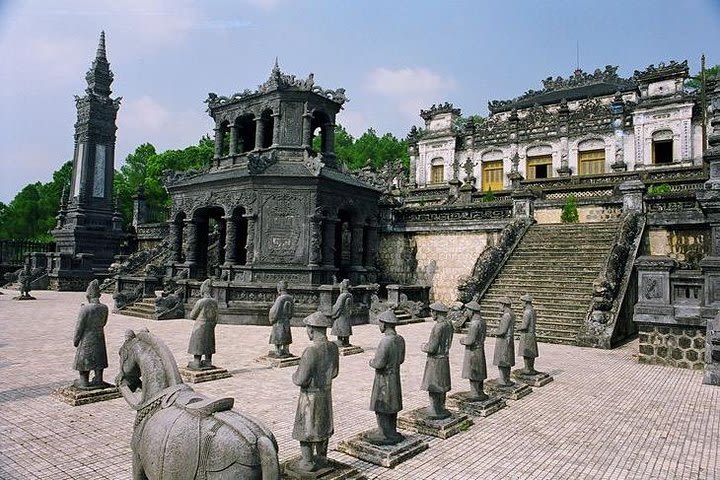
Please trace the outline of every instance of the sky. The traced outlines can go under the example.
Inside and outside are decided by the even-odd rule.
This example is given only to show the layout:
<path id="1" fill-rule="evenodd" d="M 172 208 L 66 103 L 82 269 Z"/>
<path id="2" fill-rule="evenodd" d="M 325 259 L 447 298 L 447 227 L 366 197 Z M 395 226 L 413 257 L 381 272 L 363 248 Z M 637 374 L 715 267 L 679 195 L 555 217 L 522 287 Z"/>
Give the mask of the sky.
<path id="1" fill-rule="evenodd" d="M 116 169 L 141 143 L 150 142 L 159 150 L 186 148 L 214 128 L 203 103 L 209 91 L 224 95 L 255 88 L 266 80 L 277 56 L 282 71 L 304 78 L 313 71 L 316 84 L 326 88 L 345 88 L 350 99 L 336 120 L 357 137 L 369 128 L 404 137 L 413 125 L 422 125 L 418 110 L 449 100 L 466 115 L 487 115 L 488 100 L 513 98 L 530 89 L 540 89 L 542 78 L 571 75 L 577 66 L 586 71 L 617 64 L 621 77 L 654 63 L 688 59 L 691 73 L 699 71 L 701 54 L 706 54 L 708 66 L 720 63 L 720 0 L 560 0 L 464 1 L 382 0 L 50 0 L 0 1 L 0 202 L 9 202 L 27 183 L 50 181 L 53 171 L 72 158 L 75 109 L 73 95 L 83 95 L 86 85 L 84 77 L 95 55 L 100 31 L 106 31 L 108 60 L 114 73 L 113 95 L 123 97 L 117 120 Z"/>

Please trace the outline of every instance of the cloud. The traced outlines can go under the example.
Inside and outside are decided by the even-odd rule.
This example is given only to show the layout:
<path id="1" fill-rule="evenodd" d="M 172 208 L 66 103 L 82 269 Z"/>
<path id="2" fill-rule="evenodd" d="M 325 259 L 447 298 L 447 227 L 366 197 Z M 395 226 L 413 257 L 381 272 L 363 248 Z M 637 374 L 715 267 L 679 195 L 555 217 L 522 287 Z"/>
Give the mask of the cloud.
<path id="1" fill-rule="evenodd" d="M 445 101 L 447 93 L 455 88 L 456 82 L 450 77 L 444 76 L 424 67 L 413 68 L 409 67 L 394 69 L 379 67 L 369 72 L 366 78 L 366 85 L 369 90 L 389 98 L 394 107 L 410 120 L 415 121 L 421 108 L 425 108 L 434 103 Z"/>
<path id="2" fill-rule="evenodd" d="M 281 0 L 244 0 L 244 4 L 245 3 L 253 7 L 268 11 L 273 10 L 281 3 Z"/>
<path id="3" fill-rule="evenodd" d="M 336 122 L 342 125 L 352 136 L 356 138 L 365 133 L 369 125 L 368 118 L 365 113 L 359 111 L 343 109 L 342 113 L 338 115 Z"/>

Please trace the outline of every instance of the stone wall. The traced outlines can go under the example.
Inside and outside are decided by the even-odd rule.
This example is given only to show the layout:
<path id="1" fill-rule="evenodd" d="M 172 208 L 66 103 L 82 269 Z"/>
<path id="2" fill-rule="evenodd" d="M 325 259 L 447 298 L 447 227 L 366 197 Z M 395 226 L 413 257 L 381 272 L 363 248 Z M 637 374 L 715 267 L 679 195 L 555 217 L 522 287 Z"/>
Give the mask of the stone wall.
<path id="1" fill-rule="evenodd" d="M 431 301 L 441 301 L 448 304 L 456 300 L 457 296 L 457 286 L 461 280 L 471 274 L 475 263 L 488 244 L 488 237 L 495 235 L 484 232 L 460 232 L 456 233 L 443 233 L 421 234 L 415 236 L 417 267 L 417 282 L 423 284 L 431 285 Z"/>
<path id="2" fill-rule="evenodd" d="M 617 220 L 622 214 L 621 208 L 617 206 L 588 205 L 586 206 L 578 206 L 578 215 L 580 223 L 597 222 L 601 222 L 611 220 Z M 534 217 L 538 224 L 552 224 L 561 223 L 562 207 L 553 208 L 555 207 L 544 208 L 536 205 L 534 212 Z"/>
<path id="3" fill-rule="evenodd" d="M 639 324 L 639 362 L 643 363 L 664 365 L 683 368 L 704 369 L 705 339 L 705 328 L 688 326 L 666 326 Z"/>
<path id="4" fill-rule="evenodd" d="M 378 282 L 385 284 L 413 284 L 416 280 L 415 276 L 417 267 L 416 252 L 417 248 L 414 238 L 411 234 L 403 233 L 384 233 L 380 238 L 377 266 L 379 271 Z"/>
<path id="5" fill-rule="evenodd" d="M 702 258 L 710 253 L 710 231 L 706 229 L 691 228 L 689 229 L 676 229 L 660 228 L 654 227 L 649 230 L 643 246 L 643 250 L 648 255 L 652 255 L 667 256 L 681 262 L 687 262 L 694 265 Z"/>

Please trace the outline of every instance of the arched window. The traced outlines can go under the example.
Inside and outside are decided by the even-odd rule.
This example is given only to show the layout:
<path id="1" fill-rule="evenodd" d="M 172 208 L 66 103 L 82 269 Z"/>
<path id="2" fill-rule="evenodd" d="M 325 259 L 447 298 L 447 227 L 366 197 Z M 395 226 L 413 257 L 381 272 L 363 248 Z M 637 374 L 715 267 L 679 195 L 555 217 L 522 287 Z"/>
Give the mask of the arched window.
<path id="1" fill-rule="evenodd" d="M 334 153 L 334 132 L 330 131 L 330 129 L 335 129 L 328 115 L 323 110 L 315 110 L 312 117 L 311 128 L 313 136 L 311 144 L 314 150 L 323 153 L 323 154 Z"/>
<path id="2" fill-rule="evenodd" d="M 673 134 L 671 130 L 661 130 L 653 133 L 652 138 L 652 164 L 669 164 L 673 162 Z"/>
<path id="3" fill-rule="evenodd" d="M 529 148 L 526 153 L 527 154 L 526 167 L 526 175 L 527 179 L 535 179 L 550 178 L 552 175 L 552 148 L 547 145 L 542 145 Z"/>
<path id="4" fill-rule="evenodd" d="M 482 170 L 482 182 L 481 189 L 485 192 L 489 191 L 496 192 L 504 189 L 503 160 L 503 153 L 499 150 L 493 150 L 483 154 L 481 158 Z"/>
<path id="5" fill-rule="evenodd" d="M 444 159 L 439 157 L 435 158 L 431 161 L 430 182 L 432 184 L 442 184 L 444 181 Z"/>
<path id="6" fill-rule="evenodd" d="M 261 116 L 263 125 L 262 139 L 261 148 L 269 148 L 272 144 L 273 140 L 274 124 L 274 118 L 272 115 L 272 111 L 268 109 L 264 111 Z"/>
<path id="7" fill-rule="evenodd" d="M 256 124 L 252 114 L 245 114 L 236 119 L 237 133 L 238 137 L 237 150 L 239 153 L 243 153 L 251 151 L 255 148 L 255 138 Z"/>
<path id="8" fill-rule="evenodd" d="M 583 141 L 578 144 L 578 174 L 582 175 L 601 174 L 605 172 L 605 148 L 604 141 L 599 139 L 591 139 Z"/>

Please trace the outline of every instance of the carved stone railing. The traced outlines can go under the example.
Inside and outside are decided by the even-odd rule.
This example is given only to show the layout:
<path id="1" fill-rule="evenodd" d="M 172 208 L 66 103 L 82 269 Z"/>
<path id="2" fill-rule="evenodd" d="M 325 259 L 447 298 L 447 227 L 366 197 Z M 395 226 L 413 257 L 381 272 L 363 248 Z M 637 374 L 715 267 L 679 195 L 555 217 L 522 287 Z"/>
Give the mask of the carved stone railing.
<path id="1" fill-rule="evenodd" d="M 106 292 L 112 291 L 112 287 L 116 286 L 116 276 L 122 275 L 127 276 L 136 276 L 145 272 L 147 266 L 151 264 L 162 265 L 169 259 L 170 253 L 170 245 L 167 240 L 163 240 L 160 244 L 151 249 L 138 251 L 125 259 L 122 263 L 110 265 L 111 277 L 104 280 L 100 286 L 101 291 Z"/>
<path id="2" fill-rule="evenodd" d="M 528 217 L 521 217 L 508 224 L 501 232 L 499 241 L 496 245 L 486 248 L 475 263 L 471 276 L 461 282 L 458 286 L 458 300 L 463 303 L 482 297 L 514 251 L 524 235 L 534 221 Z"/>
<path id="3" fill-rule="evenodd" d="M 635 300 L 633 295 L 627 295 L 633 277 L 632 273 L 635 259 L 640 246 L 646 222 L 644 215 L 639 212 L 629 212 L 625 216 L 609 256 L 601 273 L 593 283 L 594 293 L 585 321 L 578 335 L 578 345 L 599 348 L 612 348 L 615 338 L 623 338 L 632 333 L 633 327 L 631 310 Z M 622 325 L 618 325 L 619 320 L 625 321 Z"/>
<path id="4" fill-rule="evenodd" d="M 513 204 L 511 200 L 504 200 L 492 202 L 465 204 L 436 205 L 420 207 L 401 207 L 394 212 L 396 226 L 430 225 L 441 226 L 440 224 L 446 224 L 483 221 L 509 221 L 513 216 Z"/>

